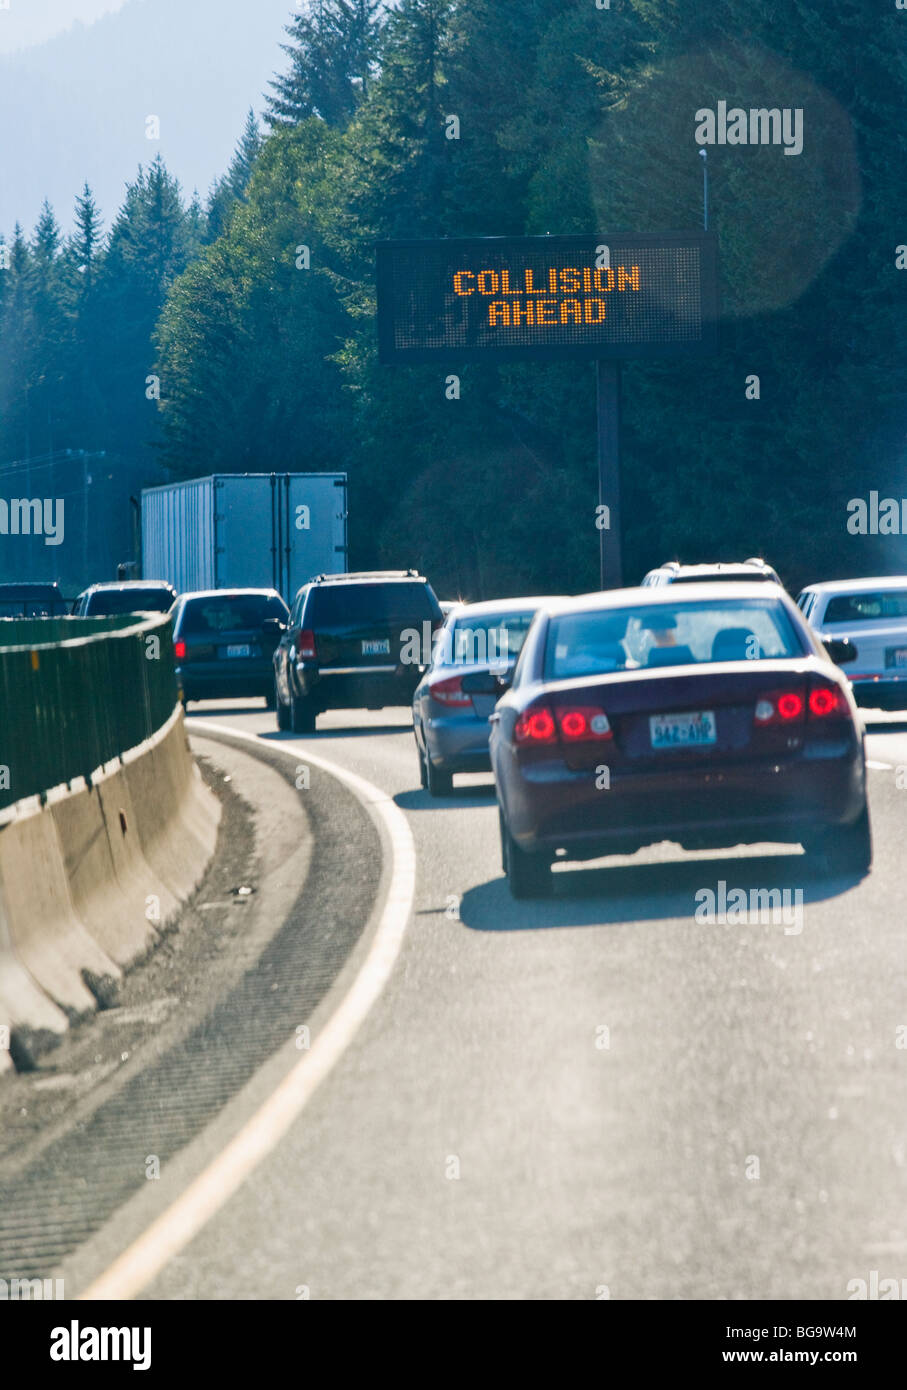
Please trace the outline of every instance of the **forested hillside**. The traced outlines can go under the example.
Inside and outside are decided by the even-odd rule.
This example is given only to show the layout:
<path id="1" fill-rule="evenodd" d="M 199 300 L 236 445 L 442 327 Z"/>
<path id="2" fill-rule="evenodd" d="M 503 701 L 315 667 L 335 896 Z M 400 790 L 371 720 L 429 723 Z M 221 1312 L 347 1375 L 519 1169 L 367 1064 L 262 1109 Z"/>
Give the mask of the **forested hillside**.
<path id="1" fill-rule="evenodd" d="M 710 148 L 711 221 L 721 240 L 722 350 L 703 364 L 628 365 L 623 372 L 626 569 L 632 582 L 653 562 L 767 555 L 791 584 L 836 573 L 907 569 L 905 538 L 848 536 L 846 502 L 871 490 L 907 496 L 904 299 L 907 273 L 896 269 L 897 246 L 907 240 L 904 17 L 893 7 L 870 14 L 862 0 L 677 5 L 676 0 L 615 0 L 609 10 L 587 0 L 408 0 L 385 13 L 376 0 L 323 0 L 290 21 L 286 74 L 268 93 L 264 142 L 250 122 L 231 170 L 207 207 L 187 205 L 160 162 L 139 174 L 104 246 L 86 194 L 75 239 L 63 244 L 49 209 L 30 238 L 17 231 L 0 282 L 0 460 L 71 444 L 146 459 L 155 482 L 217 470 L 348 469 L 355 565 L 421 564 L 444 593 L 574 590 L 596 585 L 594 373 L 590 365 L 449 366 L 461 379 L 460 399 L 447 399 L 445 370 L 379 366 L 376 355 L 374 245 L 379 238 L 691 229 L 702 225 L 702 162 L 694 136 L 696 110 L 728 105 L 803 108 L 804 151 L 790 158 L 776 145 Z M 160 401 L 145 396 L 148 375 L 160 377 Z M 459 117 L 459 139 L 448 139 L 450 114 Z M 746 395 L 750 376 L 759 376 L 759 399 Z"/>

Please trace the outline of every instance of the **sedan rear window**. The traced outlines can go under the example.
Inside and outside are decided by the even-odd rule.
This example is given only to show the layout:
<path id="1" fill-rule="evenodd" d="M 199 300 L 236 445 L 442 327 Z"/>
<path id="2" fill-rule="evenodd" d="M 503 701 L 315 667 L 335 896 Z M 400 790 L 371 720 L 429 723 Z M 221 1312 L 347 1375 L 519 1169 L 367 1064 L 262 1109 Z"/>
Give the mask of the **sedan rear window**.
<path id="1" fill-rule="evenodd" d="M 804 648 L 782 605 L 771 601 L 717 600 L 569 613 L 552 618 L 546 644 L 545 679 L 554 680 L 642 668 L 649 669 L 714 662 L 789 658 L 804 655 Z"/>
<path id="2" fill-rule="evenodd" d="M 358 627 L 374 624 L 404 626 L 438 617 L 441 610 L 436 611 L 431 602 L 428 587 L 424 582 L 403 582 L 395 583 L 344 583 L 320 585 L 311 591 L 305 619 L 306 623 L 313 628 Z"/>
<path id="3" fill-rule="evenodd" d="M 229 630 L 258 629 L 267 618 L 276 618 L 285 623 L 289 614 L 286 606 L 278 596 L 253 594 L 199 598 L 186 601 L 178 626 L 180 634 L 216 633 Z"/>
<path id="4" fill-rule="evenodd" d="M 534 615 L 534 611 L 500 614 L 488 614 L 470 619 L 468 613 L 444 632 L 439 640 L 439 652 L 435 659 L 436 663 L 489 665 L 501 663 L 508 664 L 514 662 L 522 647 Z"/>
<path id="5" fill-rule="evenodd" d="M 907 590 L 894 590 L 838 595 L 829 600 L 824 616 L 824 623 L 846 623 L 850 624 L 890 619 L 907 618 Z"/>
<path id="6" fill-rule="evenodd" d="M 167 612 L 174 602 L 173 594 L 158 588 L 100 591 L 88 597 L 86 601 L 85 613 L 92 616 L 142 612 Z"/>

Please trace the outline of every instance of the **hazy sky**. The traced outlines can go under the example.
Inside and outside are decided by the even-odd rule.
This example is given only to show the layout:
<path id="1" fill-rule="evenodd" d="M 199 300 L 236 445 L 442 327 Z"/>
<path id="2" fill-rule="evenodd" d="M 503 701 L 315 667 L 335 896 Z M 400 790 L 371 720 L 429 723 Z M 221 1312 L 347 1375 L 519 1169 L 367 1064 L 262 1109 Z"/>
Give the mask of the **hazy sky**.
<path id="1" fill-rule="evenodd" d="M 0 11 L 0 232 L 8 238 L 17 220 L 29 234 L 47 197 L 65 231 L 71 228 L 74 200 L 87 179 L 108 226 L 121 206 L 127 181 L 135 179 L 137 169 L 160 153 L 188 196 L 196 188 L 204 199 L 214 179 L 226 170 L 250 107 L 260 114 L 271 76 L 287 62 L 280 50 L 284 27 L 294 14 L 293 0 L 9 0 L 10 9 Z"/>
<path id="2" fill-rule="evenodd" d="M 68 28 L 76 21 L 90 23 L 105 13 L 119 9 L 126 0 L 0 0 L 0 52 L 9 52 L 47 39 Z M 8 8 L 1 7 L 8 3 Z"/>

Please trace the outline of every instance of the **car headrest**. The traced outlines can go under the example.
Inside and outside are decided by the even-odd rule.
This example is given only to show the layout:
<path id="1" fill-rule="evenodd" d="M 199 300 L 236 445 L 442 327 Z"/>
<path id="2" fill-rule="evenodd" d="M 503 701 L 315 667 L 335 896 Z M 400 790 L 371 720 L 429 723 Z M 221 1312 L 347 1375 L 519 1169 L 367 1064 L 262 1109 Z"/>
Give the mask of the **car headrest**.
<path id="1" fill-rule="evenodd" d="M 688 664 L 693 663 L 695 659 L 691 648 L 686 644 L 661 647 L 653 646 L 649 651 L 646 663 L 647 667 Z"/>
<path id="2" fill-rule="evenodd" d="M 754 633 L 749 629 L 741 627 L 722 629 L 714 636 L 711 655 L 713 661 L 727 661 L 746 660 L 754 650 L 758 653 L 759 649 Z"/>

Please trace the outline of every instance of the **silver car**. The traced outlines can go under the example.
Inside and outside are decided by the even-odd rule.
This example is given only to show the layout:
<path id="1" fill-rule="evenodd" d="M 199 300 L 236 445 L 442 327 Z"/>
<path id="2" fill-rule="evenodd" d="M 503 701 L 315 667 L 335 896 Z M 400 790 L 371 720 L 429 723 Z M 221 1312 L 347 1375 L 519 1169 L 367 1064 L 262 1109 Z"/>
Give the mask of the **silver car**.
<path id="1" fill-rule="evenodd" d="M 488 719 L 499 696 L 488 692 L 488 674 L 502 676 L 512 670 L 537 608 L 553 600 L 541 596 L 458 605 L 448 617 L 436 639 L 431 662 L 413 696 L 413 721 L 421 784 L 434 796 L 450 795 L 456 772 L 490 771 Z"/>
<path id="2" fill-rule="evenodd" d="M 907 708 L 907 576 L 888 576 L 825 582 L 810 585 L 800 593 L 796 602 L 810 625 L 824 642 L 849 643 L 851 647 L 847 671 L 858 705 L 895 710 Z"/>

